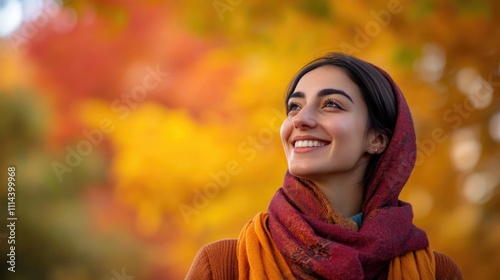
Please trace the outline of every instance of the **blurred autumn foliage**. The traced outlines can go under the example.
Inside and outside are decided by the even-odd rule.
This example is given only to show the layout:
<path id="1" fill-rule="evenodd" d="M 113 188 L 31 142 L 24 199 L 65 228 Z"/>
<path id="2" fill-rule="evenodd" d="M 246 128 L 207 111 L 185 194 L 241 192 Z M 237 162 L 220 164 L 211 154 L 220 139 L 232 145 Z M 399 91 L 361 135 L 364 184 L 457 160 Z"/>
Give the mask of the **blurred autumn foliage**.
<path id="1" fill-rule="evenodd" d="M 284 91 L 293 74 L 308 61 L 329 51 L 345 51 L 372 62 L 387 70 L 400 85 L 412 109 L 417 131 L 419 154 L 416 168 L 401 197 L 413 204 L 416 224 L 426 230 L 434 249 L 447 253 L 459 264 L 466 279 L 495 279 L 500 273 L 500 97 L 498 93 L 500 82 L 500 2 L 482 0 L 410 1 L 403 0 L 349 1 L 295 1 L 285 4 L 269 1 L 131 1 L 67 1 L 59 5 L 47 0 L 40 10 L 47 16 L 31 22 L 26 21 L 12 33 L 0 39 L 0 182 L 7 182 L 7 166 L 17 167 L 16 210 L 16 273 L 3 268 L 0 273 L 1 279 L 115 279 L 120 272 L 141 279 L 183 279 L 199 247 L 218 239 L 237 237 L 242 226 L 258 212 L 266 210 L 268 202 L 280 184 L 287 168 L 279 138 L 279 127 L 284 116 L 283 103 Z M 6 266 L 8 248 L 5 227 L 0 232 L 0 261 Z M 7 187 L 0 187 L 0 193 L 2 222 L 7 216 Z"/>

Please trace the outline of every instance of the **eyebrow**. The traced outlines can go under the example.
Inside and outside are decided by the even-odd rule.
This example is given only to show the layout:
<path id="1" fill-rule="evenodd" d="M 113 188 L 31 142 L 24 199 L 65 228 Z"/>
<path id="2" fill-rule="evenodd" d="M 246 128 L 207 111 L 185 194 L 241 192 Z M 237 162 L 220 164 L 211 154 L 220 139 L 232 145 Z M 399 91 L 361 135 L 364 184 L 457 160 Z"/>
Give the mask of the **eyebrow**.
<path id="1" fill-rule="evenodd" d="M 321 90 L 317 93 L 318 98 L 319 97 L 321 97 L 335 94 L 339 94 L 344 96 L 348 99 L 354 104 L 354 103 L 351 97 L 344 91 L 339 89 L 330 88 L 326 88 Z M 291 94 L 288 99 L 293 98 L 305 98 L 305 94 L 303 92 L 299 91 L 298 91 Z"/>

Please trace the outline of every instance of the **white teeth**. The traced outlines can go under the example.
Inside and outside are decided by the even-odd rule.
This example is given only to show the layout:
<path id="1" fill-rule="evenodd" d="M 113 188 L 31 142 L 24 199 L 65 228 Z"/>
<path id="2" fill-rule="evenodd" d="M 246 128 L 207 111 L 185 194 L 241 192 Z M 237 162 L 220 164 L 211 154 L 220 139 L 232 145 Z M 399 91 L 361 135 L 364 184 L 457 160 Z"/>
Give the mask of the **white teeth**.
<path id="1" fill-rule="evenodd" d="M 320 142 L 315 140 L 298 140 L 300 141 L 296 141 L 294 147 L 318 147 L 325 146 L 325 144 L 324 142 Z"/>

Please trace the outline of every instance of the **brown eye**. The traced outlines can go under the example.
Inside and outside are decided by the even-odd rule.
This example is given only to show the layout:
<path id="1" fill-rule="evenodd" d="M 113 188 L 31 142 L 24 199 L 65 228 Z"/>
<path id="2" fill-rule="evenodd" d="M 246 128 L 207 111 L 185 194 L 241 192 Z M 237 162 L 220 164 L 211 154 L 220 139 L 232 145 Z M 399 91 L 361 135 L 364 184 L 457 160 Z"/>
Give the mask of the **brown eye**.
<path id="1" fill-rule="evenodd" d="M 297 103 L 291 102 L 290 102 L 287 107 L 287 113 L 290 113 L 291 111 L 295 111 L 300 109 L 300 107 Z"/>
<path id="2" fill-rule="evenodd" d="M 324 107 L 326 107 L 342 109 L 343 108 L 339 105 L 340 104 L 332 99 L 327 99 L 324 104 Z"/>

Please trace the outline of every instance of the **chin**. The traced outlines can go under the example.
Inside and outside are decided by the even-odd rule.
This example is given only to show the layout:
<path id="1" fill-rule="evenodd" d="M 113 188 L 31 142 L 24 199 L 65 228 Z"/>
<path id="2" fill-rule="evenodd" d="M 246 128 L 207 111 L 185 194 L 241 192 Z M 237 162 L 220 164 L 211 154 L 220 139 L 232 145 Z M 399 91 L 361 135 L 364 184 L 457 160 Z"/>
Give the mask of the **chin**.
<path id="1" fill-rule="evenodd" d="M 294 167 L 290 167 L 289 170 L 290 174 L 294 175 L 294 176 L 306 179 L 313 176 L 318 173 L 316 172 L 312 172 L 314 171 L 310 169 L 312 168 Z"/>

